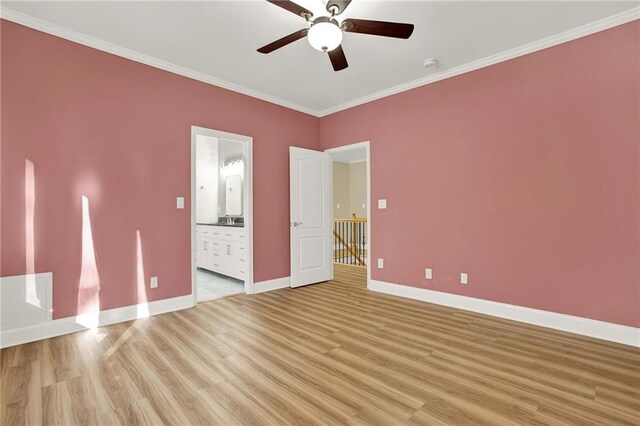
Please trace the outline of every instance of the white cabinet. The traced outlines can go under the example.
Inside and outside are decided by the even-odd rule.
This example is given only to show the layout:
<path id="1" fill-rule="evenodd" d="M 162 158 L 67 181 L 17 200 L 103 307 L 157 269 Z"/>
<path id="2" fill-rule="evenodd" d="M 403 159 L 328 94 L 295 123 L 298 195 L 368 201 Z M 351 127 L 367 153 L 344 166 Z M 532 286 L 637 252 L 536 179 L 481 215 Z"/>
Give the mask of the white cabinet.
<path id="1" fill-rule="evenodd" d="M 238 228 L 218 226 L 202 225 L 197 225 L 196 244 L 196 263 L 197 267 L 203 268 L 241 280 L 245 280 L 246 272 L 246 249 L 244 228 Z"/>

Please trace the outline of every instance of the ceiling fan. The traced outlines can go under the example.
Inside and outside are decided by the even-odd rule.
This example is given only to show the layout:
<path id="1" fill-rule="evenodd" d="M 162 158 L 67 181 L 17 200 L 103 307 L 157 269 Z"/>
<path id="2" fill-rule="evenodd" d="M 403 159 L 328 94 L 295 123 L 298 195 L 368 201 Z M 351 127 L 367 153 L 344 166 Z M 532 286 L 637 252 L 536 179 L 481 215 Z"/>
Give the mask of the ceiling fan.
<path id="1" fill-rule="evenodd" d="M 265 54 L 270 53 L 306 36 L 312 47 L 323 52 L 327 52 L 335 71 L 339 71 L 349 67 L 341 45 L 342 39 L 342 32 L 348 32 L 406 39 L 410 37 L 415 26 L 411 24 L 355 19 L 348 18 L 339 23 L 335 18 L 345 10 L 352 0 L 329 0 L 326 4 L 326 9 L 330 16 L 321 16 L 314 18 L 313 13 L 305 8 L 289 0 L 266 0 L 269 2 L 286 10 L 302 17 L 308 22 L 310 28 L 304 28 L 260 48 L 256 51 Z"/>

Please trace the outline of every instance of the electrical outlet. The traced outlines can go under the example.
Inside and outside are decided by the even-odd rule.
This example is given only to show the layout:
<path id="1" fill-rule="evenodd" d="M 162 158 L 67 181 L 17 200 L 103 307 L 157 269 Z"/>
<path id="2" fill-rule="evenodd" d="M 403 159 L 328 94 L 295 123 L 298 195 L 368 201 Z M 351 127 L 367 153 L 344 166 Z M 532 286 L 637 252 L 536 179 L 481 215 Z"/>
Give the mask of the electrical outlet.
<path id="1" fill-rule="evenodd" d="M 364 203 L 362 203 L 362 207 L 363 209 L 366 208 L 366 204 Z"/>
<path id="2" fill-rule="evenodd" d="M 184 209 L 184 197 L 177 197 L 176 200 L 176 208 L 179 209 Z"/>
<path id="3" fill-rule="evenodd" d="M 466 273 L 461 273 L 460 276 L 460 283 L 465 285 L 468 284 L 468 274 Z"/>
<path id="4" fill-rule="evenodd" d="M 158 286 L 158 277 L 151 277 L 150 282 L 150 287 L 153 288 L 157 288 Z"/>
<path id="5" fill-rule="evenodd" d="M 431 280 L 432 278 L 432 269 L 430 268 L 426 268 L 425 271 L 425 279 Z"/>
<path id="6" fill-rule="evenodd" d="M 340 208 L 340 204 L 338 202 L 337 204 L 337 208 L 339 209 Z"/>
<path id="7" fill-rule="evenodd" d="M 387 200 L 385 199 L 379 199 L 378 202 L 378 209 L 386 209 L 387 207 Z"/>
<path id="8" fill-rule="evenodd" d="M 384 259 L 380 258 L 378 258 L 377 261 L 377 265 L 378 269 L 384 269 Z"/>

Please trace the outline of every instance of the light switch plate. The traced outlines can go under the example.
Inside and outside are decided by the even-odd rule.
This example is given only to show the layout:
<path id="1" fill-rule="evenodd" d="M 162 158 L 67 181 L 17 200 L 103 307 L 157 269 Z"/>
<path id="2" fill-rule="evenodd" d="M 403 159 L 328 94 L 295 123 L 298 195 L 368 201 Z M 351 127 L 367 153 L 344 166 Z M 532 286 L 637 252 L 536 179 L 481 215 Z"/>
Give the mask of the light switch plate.
<path id="1" fill-rule="evenodd" d="M 425 279 L 431 280 L 432 278 L 432 269 L 430 268 L 426 268 L 425 271 Z"/>
<path id="2" fill-rule="evenodd" d="M 378 208 L 381 209 L 386 209 L 387 207 L 387 200 L 385 199 L 379 199 L 378 202 Z"/>
<path id="3" fill-rule="evenodd" d="M 176 205 L 177 209 L 184 209 L 184 197 L 177 197 L 176 200 Z"/>
<path id="4" fill-rule="evenodd" d="M 384 269 L 384 259 L 380 258 L 378 258 L 377 261 L 377 265 L 378 269 Z"/>
<path id="5" fill-rule="evenodd" d="M 466 273 L 461 273 L 460 276 L 460 283 L 465 285 L 468 284 L 468 274 Z"/>
<path id="6" fill-rule="evenodd" d="M 364 203 L 362 203 L 362 207 L 363 209 L 366 208 L 366 204 Z"/>

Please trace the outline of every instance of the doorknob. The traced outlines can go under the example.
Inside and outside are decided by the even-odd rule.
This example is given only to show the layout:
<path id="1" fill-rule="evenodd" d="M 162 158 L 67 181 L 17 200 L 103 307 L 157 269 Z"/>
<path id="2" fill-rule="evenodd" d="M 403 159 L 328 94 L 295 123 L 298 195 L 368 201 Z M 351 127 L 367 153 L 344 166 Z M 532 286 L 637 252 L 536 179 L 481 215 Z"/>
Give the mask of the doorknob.
<path id="1" fill-rule="evenodd" d="M 294 222 L 296 221 L 292 222 L 292 226 L 294 227 L 298 227 L 302 225 L 302 222 Z"/>

